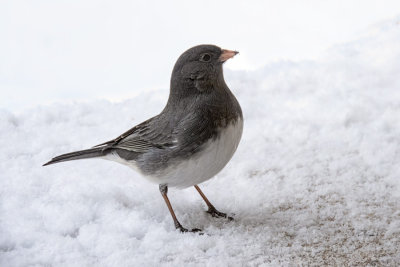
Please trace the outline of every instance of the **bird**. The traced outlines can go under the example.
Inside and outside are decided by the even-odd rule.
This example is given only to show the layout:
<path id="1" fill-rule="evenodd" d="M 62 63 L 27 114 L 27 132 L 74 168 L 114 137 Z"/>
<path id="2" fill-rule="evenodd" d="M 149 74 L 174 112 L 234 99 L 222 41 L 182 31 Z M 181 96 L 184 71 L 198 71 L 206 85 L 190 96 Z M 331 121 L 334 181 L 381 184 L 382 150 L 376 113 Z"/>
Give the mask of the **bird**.
<path id="1" fill-rule="evenodd" d="M 197 45 L 185 51 L 177 60 L 172 70 L 169 95 L 166 106 L 159 114 L 133 127 L 116 138 L 87 149 L 60 155 L 53 158 L 42 166 L 66 161 L 91 158 L 100 158 L 117 162 L 128 166 L 135 170 L 150 181 L 159 185 L 159 190 L 170 212 L 176 229 L 182 232 L 202 232 L 197 227 L 189 230 L 181 225 L 176 216 L 168 197 L 168 187 L 174 187 L 180 189 L 194 186 L 208 207 L 207 211 L 211 216 L 233 220 L 231 216 L 217 210 L 197 185 L 213 177 L 223 169 L 233 156 L 240 142 L 243 130 L 243 116 L 240 104 L 225 82 L 223 72 L 223 65 L 226 61 L 239 53 L 238 51 L 223 49 L 215 45 Z"/>

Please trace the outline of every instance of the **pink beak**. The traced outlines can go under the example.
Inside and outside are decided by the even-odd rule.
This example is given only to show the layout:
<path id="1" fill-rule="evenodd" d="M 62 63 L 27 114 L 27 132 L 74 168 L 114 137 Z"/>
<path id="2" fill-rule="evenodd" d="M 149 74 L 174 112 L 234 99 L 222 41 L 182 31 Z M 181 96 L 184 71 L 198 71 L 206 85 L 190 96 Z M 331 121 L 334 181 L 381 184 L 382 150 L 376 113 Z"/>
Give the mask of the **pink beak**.
<path id="1" fill-rule="evenodd" d="M 220 62 L 224 62 L 233 57 L 239 53 L 238 51 L 234 51 L 225 49 L 222 49 L 222 54 L 220 55 L 219 60 Z"/>

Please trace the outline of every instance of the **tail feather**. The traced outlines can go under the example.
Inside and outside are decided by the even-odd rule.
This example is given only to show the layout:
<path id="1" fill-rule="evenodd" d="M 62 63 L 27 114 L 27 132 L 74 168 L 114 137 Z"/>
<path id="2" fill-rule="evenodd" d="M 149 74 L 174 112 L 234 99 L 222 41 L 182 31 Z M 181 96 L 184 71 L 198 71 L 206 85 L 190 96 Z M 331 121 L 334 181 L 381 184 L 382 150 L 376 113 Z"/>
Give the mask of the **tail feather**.
<path id="1" fill-rule="evenodd" d="M 98 157 L 103 156 L 108 153 L 105 151 L 104 147 L 99 147 L 101 148 L 93 148 L 74 152 L 63 154 L 56 157 L 55 157 L 48 162 L 43 165 L 44 166 L 65 161 L 75 160 L 82 159 Z"/>

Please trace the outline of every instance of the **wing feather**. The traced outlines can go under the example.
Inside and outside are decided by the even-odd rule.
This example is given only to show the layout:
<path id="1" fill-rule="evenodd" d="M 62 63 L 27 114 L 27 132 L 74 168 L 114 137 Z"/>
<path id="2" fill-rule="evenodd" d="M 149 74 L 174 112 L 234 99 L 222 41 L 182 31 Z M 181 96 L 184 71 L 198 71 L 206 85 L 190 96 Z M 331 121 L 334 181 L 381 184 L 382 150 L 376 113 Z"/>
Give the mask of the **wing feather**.
<path id="1" fill-rule="evenodd" d="M 160 132 L 155 130 L 161 129 L 153 125 L 157 123 L 157 116 L 156 116 L 132 128 L 114 139 L 98 145 L 94 146 L 94 148 L 102 147 L 107 148 L 115 148 L 122 149 L 135 152 L 144 153 L 151 149 L 156 148 L 163 148 L 172 146 L 173 142 L 171 136 L 168 132 Z"/>

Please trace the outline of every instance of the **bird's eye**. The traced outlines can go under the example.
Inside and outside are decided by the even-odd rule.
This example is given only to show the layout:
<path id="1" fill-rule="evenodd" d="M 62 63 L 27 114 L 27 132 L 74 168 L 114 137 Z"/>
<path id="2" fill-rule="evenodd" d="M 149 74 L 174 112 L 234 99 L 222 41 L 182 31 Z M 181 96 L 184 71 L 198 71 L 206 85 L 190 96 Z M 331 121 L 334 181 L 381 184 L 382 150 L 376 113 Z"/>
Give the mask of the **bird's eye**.
<path id="1" fill-rule="evenodd" d="M 211 57 L 209 54 L 203 54 L 200 60 L 206 62 L 210 61 Z"/>

